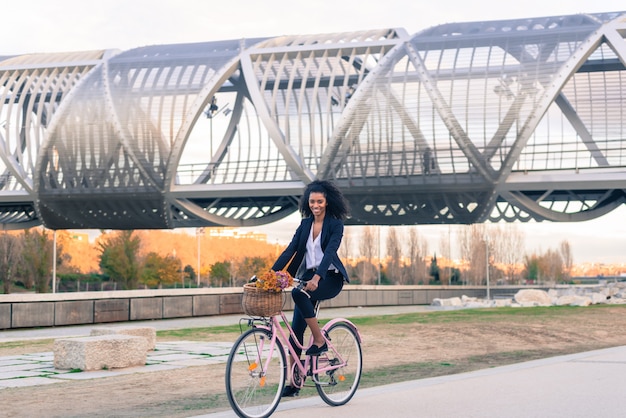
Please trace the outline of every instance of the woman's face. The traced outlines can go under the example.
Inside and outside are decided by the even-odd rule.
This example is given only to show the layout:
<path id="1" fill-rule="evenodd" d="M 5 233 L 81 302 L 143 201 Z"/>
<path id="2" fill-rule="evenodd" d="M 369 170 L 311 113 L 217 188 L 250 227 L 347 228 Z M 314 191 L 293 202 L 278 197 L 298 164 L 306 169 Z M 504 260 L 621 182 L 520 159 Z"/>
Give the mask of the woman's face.
<path id="1" fill-rule="evenodd" d="M 327 204 L 326 198 L 324 194 L 320 192 L 311 192 L 309 196 L 309 200 L 308 201 L 310 210 L 315 217 L 324 217 Z"/>

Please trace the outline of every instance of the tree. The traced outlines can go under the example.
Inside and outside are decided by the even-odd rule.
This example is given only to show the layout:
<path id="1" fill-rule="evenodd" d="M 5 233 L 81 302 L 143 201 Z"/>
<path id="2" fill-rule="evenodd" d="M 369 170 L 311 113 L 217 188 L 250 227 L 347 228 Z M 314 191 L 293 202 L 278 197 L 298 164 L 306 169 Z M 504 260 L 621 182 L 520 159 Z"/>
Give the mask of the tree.
<path id="1" fill-rule="evenodd" d="M 352 239 L 352 231 L 348 228 L 344 228 L 344 233 L 341 244 L 339 248 L 338 254 L 346 266 L 348 265 L 351 253 Z"/>
<path id="2" fill-rule="evenodd" d="M 0 237 L 0 280 L 2 281 L 3 293 L 8 295 L 11 291 L 11 286 L 16 269 L 22 258 L 23 238 L 4 232 Z"/>
<path id="3" fill-rule="evenodd" d="M 36 292 L 41 293 L 47 293 L 49 290 L 49 282 L 53 256 L 53 243 L 49 238 L 46 230 L 37 228 L 24 231 L 24 249 L 23 253 L 26 270 L 31 279 L 26 283 L 34 285 Z M 62 246 L 57 245 L 57 254 L 62 254 Z M 61 264 L 63 260 L 58 257 L 56 263 Z M 27 288 L 33 287 L 27 285 Z"/>
<path id="4" fill-rule="evenodd" d="M 100 266 L 103 272 L 113 280 L 120 283 L 123 289 L 136 289 L 139 281 L 140 273 L 140 266 L 138 258 L 138 254 L 141 243 L 139 237 L 133 235 L 133 231 L 121 231 L 105 237 L 98 243 L 101 254 L 100 259 Z"/>
<path id="5" fill-rule="evenodd" d="M 540 263 L 539 257 L 535 254 L 530 255 L 525 255 L 525 275 L 527 280 L 534 282 L 538 282 L 540 278 Z"/>
<path id="6" fill-rule="evenodd" d="M 217 286 L 222 287 L 230 283 L 230 272 L 231 266 L 230 262 L 225 261 L 214 263 L 210 268 L 210 275 L 211 283 Z"/>
<path id="7" fill-rule="evenodd" d="M 460 247 L 462 260 L 463 258 L 469 267 L 465 272 L 466 282 L 473 284 L 482 284 L 485 277 L 486 267 L 486 253 L 485 226 L 482 224 L 472 224 L 462 229 L 459 234 Z"/>
<path id="8" fill-rule="evenodd" d="M 446 232 L 442 231 L 441 234 L 439 244 L 439 250 L 442 257 L 444 257 L 444 261 L 443 263 L 440 257 L 439 263 L 440 277 L 442 284 L 449 284 L 451 275 L 451 262 L 452 258 L 451 253 L 451 249 L 450 226 Z"/>
<path id="9" fill-rule="evenodd" d="M 525 257 L 525 274 L 528 279 L 539 283 L 544 282 L 557 282 L 563 280 L 563 270 L 564 272 L 563 262 L 561 255 L 558 251 L 550 249 L 542 255 L 533 254 Z"/>
<path id="10" fill-rule="evenodd" d="M 236 285 L 241 284 L 247 283 L 252 276 L 261 274 L 262 272 L 270 269 L 272 262 L 270 259 L 261 257 L 249 257 L 247 256 L 242 259 L 238 261 L 236 270 L 237 272 L 236 277 L 240 280 L 236 280 Z"/>
<path id="11" fill-rule="evenodd" d="M 197 275 L 194 268 L 190 265 L 186 265 L 183 270 L 183 271 L 188 279 L 192 281 L 196 281 L 197 279 Z"/>
<path id="12" fill-rule="evenodd" d="M 552 282 L 560 282 L 563 278 L 563 273 L 564 269 L 563 264 L 563 260 L 559 251 L 550 249 L 546 252 L 543 257 L 544 261 L 544 270 L 545 274 L 544 276 Z"/>
<path id="13" fill-rule="evenodd" d="M 565 240 L 560 243 L 560 253 L 563 263 L 563 279 L 568 281 L 571 277 L 571 273 L 573 265 L 573 257 L 571 247 L 568 241 Z"/>
<path id="14" fill-rule="evenodd" d="M 387 236 L 387 273 L 390 280 L 394 283 L 403 283 L 402 274 L 401 256 L 402 255 L 400 242 L 396 228 L 390 226 Z"/>
<path id="15" fill-rule="evenodd" d="M 141 280 L 146 286 L 154 288 L 155 287 L 161 288 L 165 284 L 167 285 L 176 283 L 179 280 L 180 276 L 179 268 L 181 264 L 180 259 L 170 255 L 164 257 L 154 252 L 150 252 L 145 258 L 145 261 L 141 273 Z"/>
<path id="16" fill-rule="evenodd" d="M 525 247 L 523 232 L 518 229 L 517 225 L 511 224 L 506 224 L 501 227 L 490 229 L 489 234 L 490 255 L 491 255 L 495 264 L 501 266 L 508 281 L 516 284 L 519 280 L 519 267 L 523 262 L 523 253 L 519 249 Z"/>
<path id="17" fill-rule="evenodd" d="M 418 284 L 427 282 L 427 265 L 425 260 L 425 256 L 428 252 L 428 247 L 427 242 L 419 237 L 417 230 L 415 227 L 409 229 L 408 250 L 408 257 L 410 264 L 408 272 L 407 284 Z"/>
<path id="18" fill-rule="evenodd" d="M 429 274 L 432 278 L 432 284 L 440 284 L 440 273 L 439 268 L 437 264 L 437 260 L 436 253 L 431 260 L 431 266 L 430 264 Z"/>
<path id="19" fill-rule="evenodd" d="M 357 266 L 357 276 L 359 277 L 362 284 L 374 284 L 377 280 L 377 268 L 374 264 L 374 256 L 378 257 L 378 243 L 374 236 L 374 228 L 368 225 L 363 228 L 363 233 L 359 245 L 360 256 L 364 258 L 366 262 L 358 263 Z"/>

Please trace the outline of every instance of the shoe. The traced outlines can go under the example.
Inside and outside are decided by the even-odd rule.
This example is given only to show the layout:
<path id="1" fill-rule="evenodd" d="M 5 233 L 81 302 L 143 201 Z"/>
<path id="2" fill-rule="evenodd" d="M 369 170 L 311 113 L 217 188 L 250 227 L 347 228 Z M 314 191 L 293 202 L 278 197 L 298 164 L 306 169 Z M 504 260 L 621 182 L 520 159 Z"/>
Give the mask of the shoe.
<path id="1" fill-rule="evenodd" d="M 290 385 L 286 385 L 288 386 L 285 386 L 282 392 L 282 397 L 294 397 L 299 395 L 299 388 L 296 388 Z"/>
<path id="2" fill-rule="evenodd" d="M 328 349 L 327 343 L 325 343 L 320 347 L 316 345 L 312 345 L 306 352 L 306 355 L 313 356 L 319 355 L 329 350 Z"/>

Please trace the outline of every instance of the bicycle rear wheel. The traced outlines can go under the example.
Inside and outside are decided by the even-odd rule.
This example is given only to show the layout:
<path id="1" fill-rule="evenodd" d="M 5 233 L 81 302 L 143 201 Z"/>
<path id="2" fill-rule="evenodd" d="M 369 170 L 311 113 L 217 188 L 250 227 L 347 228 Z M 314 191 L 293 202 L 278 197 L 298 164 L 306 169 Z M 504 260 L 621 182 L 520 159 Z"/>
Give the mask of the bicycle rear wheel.
<path id="1" fill-rule="evenodd" d="M 347 403 L 354 395 L 359 385 L 362 369 L 362 353 L 359 340 L 353 328 L 344 322 L 339 322 L 328 328 L 327 337 L 330 342 L 328 351 L 316 357 L 315 370 L 340 365 L 341 367 L 315 374 L 314 379 L 319 396 L 328 404 L 332 406 L 338 406 Z"/>
<path id="2" fill-rule="evenodd" d="M 285 381 L 286 371 L 286 359 L 284 349 L 280 343 L 275 344 L 271 350 L 271 335 L 269 331 L 255 328 L 243 333 L 233 345 L 227 362 L 225 375 L 226 391 L 230 405 L 239 417 L 246 418 L 262 418 L 269 417 L 279 404 Z"/>

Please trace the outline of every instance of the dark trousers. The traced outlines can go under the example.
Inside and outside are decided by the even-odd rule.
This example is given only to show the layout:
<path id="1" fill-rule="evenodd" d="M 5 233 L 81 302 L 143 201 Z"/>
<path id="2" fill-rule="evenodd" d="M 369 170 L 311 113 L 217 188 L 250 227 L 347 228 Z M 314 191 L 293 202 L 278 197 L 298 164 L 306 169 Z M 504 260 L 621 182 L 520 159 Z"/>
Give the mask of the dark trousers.
<path id="1" fill-rule="evenodd" d="M 292 296 L 295 305 L 292 323 L 292 328 L 300 344 L 303 344 L 304 333 L 307 326 L 305 318 L 315 318 L 315 306 L 318 301 L 332 299 L 340 293 L 343 287 L 344 280 L 341 274 L 332 272 L 328 272 L 326 278 L 319 281 L 318 288 L 312 292 L 307 292 L 311 297 L 307 297 L 304 293 L 295 288 L 292 291 Z M 290 341 L 295 350 L 296 355 L 300 357 L 301 351 L 290 336 Z"/>

